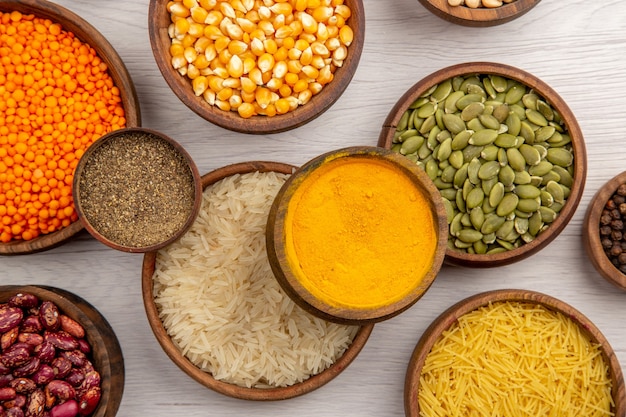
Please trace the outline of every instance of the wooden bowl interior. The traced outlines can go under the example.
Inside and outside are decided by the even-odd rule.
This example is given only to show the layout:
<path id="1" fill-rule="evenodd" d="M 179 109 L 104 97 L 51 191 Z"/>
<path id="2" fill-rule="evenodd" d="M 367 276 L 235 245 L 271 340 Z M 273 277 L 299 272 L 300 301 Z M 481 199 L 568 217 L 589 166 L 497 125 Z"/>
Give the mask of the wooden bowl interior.
<path id="1" fill-rule="evenodd" d="M 626 290 L 626 274 L 623 273 L 613 265 L 604 251 L 601 241 L 600 234 L 600 219 L 603 210 L 607 202 L 612 196 L 620 185 L 626 183 L 626 172 L 622 172 L 603 185 L 596 193 L 587 209 L 583 223 L 583 228 L 582 235 L 584 248 L 595 269 L 599 272 L 602 277 L 623 290 Z"/>
<path id="2" fill-rule="evenodd" d="M 403 156 L 380 148 L 372 147 L 352 147 L 331 152 L 317 157 L 307 163 L 286 182 L 278 193 L 269 215 L 267 231 L 267 245 L 270 264 L 282 288 L 298 305 L 312 314 L 327 320 L 347 324 L 358 324 L 379 322 L 395 316 L 406 310 L 418 301 L 433 283 L 441 267 L 445 253 L 447 234 L 446 214 L 439 192 L 422 170 Z M 285 219 L 290 199 L 303 179 L 325 163 L 344 156 L 355 156 L 365 158 L 382 158 L 395 164 L 396 167 L 406 174 L 430 202 L 430 207 L 437 224 L 438 242 L 432 268 L 423 279 L 422 283 L 402 299 L 396 302 L 373 309 L 353 309 L 328 305 L 318 299 L 305 288 L 290 268 L 285 251 Z"/>
<path id="3" fill-rule="evenodd" d="M 149 33 L 152 50 L 158 67 L 165 80 L 175 94 L 184 104 L 201 117 L 216 125 L 237 132 L 253 134 L 261 134 L 276 133 L 296 128 L 316 118 L 329 109 L 332 105 L 342 94 L 348 86 L 357 68 L 364 42 L 365 19 L 364 8 L 361 0 L 345 0 L 345 4 L 351 8 L 352 14 L 348 22 L 354 33 L 354 40 L 348 49 L 348 55 L 342 66 L 336 70 L 333 81 L 326 85 L 321 93 L 314 96 L 309 103 L 285 114 L 271 117 L 257 115 L 247 119 L 241 118 L 237 112 L 229 111 L 224 111 L 207 103 L 202 97 L 197 97 L 193 92 L 190 79 L 180 75 L 171 65 L 171 55 L 169 51 L 171 40 L 168 34 L 168 27 L 171 22 L 169 12 L 165 9 L 169 0 L 150 0 L 149 7 Z"/>
<path id="4" fill-rule="evenodd" d="M 507 265 L 524 259 L 534 254 L 546 246 L 555 239 L 570 221 L 579 205 L 583 192 L 586 179 L 587 165 L 586 149 L 582 132 L 574 114 L 564 100 L 548 85 L 533 75 L 519 69 L 503 64 L 484 62 L 470 62 L 447 67 L 429 75 L 412 86 L 398 101 L 392 109 L 385 121 L 379 137 L 378 145 L 385 148 L 391 147 L 396 127 L 403 113 L 414 101 L 431 87 L 436 84 L 459 75 L 480 74 L 496 74 L 520 82 L 533 89 L 549 103 L 560 113 L 572 140 L 574 159 L 574 179 L 570 195 L 556 220 L 550 224 L 549 228 L 540 234 L 531 242 L 509 251 L 495 254 L 476 255 L 450 249 L 446 253 L 446 263 L 460 266 L 484 268 Z"/>
<path id="5" fill-rule="evenodd" d="M 592 343 L 600 344 L 603 357 L 609 368 L 610 377 L 612 384 L 612 394 L 615 405 L 613 411 L 615 415 L 626 415 L 626 393 L 620 362 L 608 341 L 596 326 L 584 315 L 569 305 L 548 295 L 528 290 L 505 289 L 485 292 L 474 295 L 453 305 L 441 314 L 427 329 L 422 335 L 411 356 L 407 370 L 404 391 L 405 413 L 407 417 L 416 417 L 420 416 L 418 398 L 419 380 L 424 363 L 431 349 L 442 333 L 449 328 L 462 316 L 476 309 L 487 305 L 492 302 L 510 301 L 515 302 L 529 302 L 538 304 L 553 311 L 559 312 L 575 322 Z"/>
<path id="6" fill-rule="evenodd" d="M 79 162 L 75 171 L 73 190 L 75 205 L 80 220 L 87 231 L 99 241 L 114 249 L 126 252 L 141 253 L 155 251 L 166 246 L 180 237 L 189 229 L 195 220 L 199 212 L 201 204 L 202 189 L 201 178 L 199 172 L 195 163 L 189 154 L 181 144 L 164 134 L 150 129 L 136 127 L 134 128 L 126 128 L 115 131 L 103 136 L 95 142 L 85 153 Z M 78 185 L 86 164 L 92 154 L 106 142 L 130 133 L 145 133 L 168 143 L 184 158 L 188 165 L 193 178 L 194 194 L 194 202 L 188 219 L 178 232 L 170 237 L 166 240 L 150 246 L 140 247 L 123 245 L 109 239 L 97 230 L 85 215 L 81 205 L 81 189 Z"/>
<path id="7" fill-rule="evenodd" d="M 87 340 L 92 348 L 92 358 L 95 368 L 101 375 L 101 382 L 102 394 L 100 402 L 92 417 L 114 417 L 121 403 L 124 387 L 125 374 L 123 355 L 117 338 L 112 328 L 105 318 L 90 304 L 79 296 L 59 288 L 44 286 L 25 285 L 21 286 L 12 285 L 0 286 L 0 302 L 6 302 L 12 295 L 21 292 L 34 294 L 42 300 L 49 300 L 54 302 L 62 312 L 78 322 L 84 327 Z"/>
<path id="8" fill-rule="evenodd" d="M 218 380 L 209 373 L 202 371 L 183 355 L 168 335 L 159 316 L 158 310 L 154 301 L 153 284 L 153 278 L 157 253 L 149 252 L 144 255 L 142 269 L 142 296 L 149 324 L 157 340 L 168 357 L 184 372 L 199 383 L 217 392 L 230 397 L 246 400 L 261 401 L 272 401 L 288 399 L 305 394 L 321 387 L 339 375 L 356 357 L 364 346 L 373 328 L 373 324 L 362 326 L 357 333 L 351 345 L 335 363 L 323 372 L 319 373 L 300 383 L 291 386 L 264 389 L 243 387 Z M 223 167 L 206 174 L 202 178 L 203 189 L 223 179 L 236 174 L 243 174 L 253 172 L 276 172 L 286 174 L 292 174 L 296 168 L 291 165 L 275 162 L 253 161 L 233 164 Z"/>
<path id="9" fill-rule="evenodd" d="M 108 40 L 89 23 L 74 13 L 52 2 L 44 0 L 7 0 L 0 2 L 0 12 L 19 11 L 24 14 L 33 14 L 38 17 L 47 18 L 61 24 L 65 30 L 71 31 L 82 41 L 93 47 L 97 52 L 99 57 L 107 64 L 109 72 L 120 92 L 123 106 L 125 110 L 126 124 L 129 127 L 141 126 L 140 108 L 138 99 L 132 79 L 121 58 Z M 27 241 L 16 240 L 8 243 L 0 243 L 0 255 L 13 255 L 34 253 L 50 249 L 62 244 L 83 230 L 83 226 L 79 221 L 75 221 L 69 226 L 52 233 L 40 236 L 34 239 Z"/>
<path id="10" fill-rule="evenodd" d="M 525 14 L 538 4 L 541 0 L 517 0 L 511 3 L 495 8 L 478 8 L 474 9 L 464 6 L 450 6 L 447 0 L 419 0 L 422 5 L 437 16 L 447 21 L 464 26 L 481 27 L 485 27 L 499 25 L 515 19 Z"/>

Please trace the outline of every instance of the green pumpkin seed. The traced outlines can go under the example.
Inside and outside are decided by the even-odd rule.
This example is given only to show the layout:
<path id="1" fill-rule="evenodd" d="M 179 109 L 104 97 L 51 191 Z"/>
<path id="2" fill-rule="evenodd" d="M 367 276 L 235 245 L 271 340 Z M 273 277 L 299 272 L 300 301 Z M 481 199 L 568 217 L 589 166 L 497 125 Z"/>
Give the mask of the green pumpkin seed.
<path id="1" fill-rule="evenodd" d="M 553 171 L 558 174 L 560 178 L 559 183 L 565 186 L 570 187 L 573 185 L 573 178 L 571 174 L 568 170 L 563 167 L 556 165 L 553 167 Z"/>
<path id="2" fill-rule="evenodd" d="M 520 146 L 519 150 L 523 157 L 527 165 L 533 166 L 540 163 L 542 159 L 540 154 L 538 150 L 532 146 L 525 143 Z"/>
<path id="3" fill-rule="evenodd" d="M 506 216 L 510 214 L 515 210 L 517 206 L 519 201 L 519 197 L 512 193 L 506 193 L 498 205 L 496 209 L 496 214 L 502 217 Z"/>
<path id="4" fill-rule="evenodd" d="M 530 174 L 526 171 L 516 171 L 515 174 L 514 183 L 516 186 L 524 184 L 531 184 L 532 180 L 532 178 Z"/>
<path id="5" fill-rule="evenodd" d="M 455 212 L 454 208 L 452 204 L 448 199 L 444 198 L 442 199 L 444 207 L 446 211 L 447 221 L 448 224 L 451 224 L 455 214 Z"/>
<path id="6" fill-rule="evenodd" d="M 407 129 L 409 121 L 410 113 L 407 111 L 405 111 L 398 122 L 398 124 L 396 128 L 397 131 L 403 131 Z"/>
<path id="7" fill-rule="evenodd" d="M 521 130 L 521 120 L 519 116 L 514 112 L 510 112 L 507 117 L 505 121 L 505 123 L 508 128 L 508 133 L 509 133 L 514 136 L 518 136 L 520 134 Z M 508 110 L 508 105 L 507 108 Z"/>
<path id="8" fill-rule="evenodd" d="M 549 104 L 548 104 L 544 101 L 540 99 L 538 99 L 536 105 L 537 103 L 536 110 L 539 112 L 549 121 L 553 121 L 555 118 L 555 113 Z"/>
<path id="9" fill-rule="evenodd" d="M 501 167 L 508 166 L 508 159 L 505 148 L 498 148 L 498 150 L 497 159 Z"/>
<path id="10" fill-rule="evenodd" d="M 462 110 L 469 105 L 474 102 L 482 102 L 485 98 L 479 94 L 467 94 L 457 100 L 456 105 L 457 109 Z"/>
<path id="11" fill-rule="evenodd" d="M 500 104 L 495 106 L 494 105 L 492 115 L 497 119 L 499 123 L 505 123 L 507 119 L 509 116 L 509 109 L 507 104 Z"/>
<path id="12" fill-rule="evenodd" d="M 494 145 L 486 145 L 481 152 L 481 157 L 483 160 L 490 161 L 495 161 L 498 157 L 498 152 L 500 148 Z"/>
<path id="13" fill-rule="evenodd" d="M 541 159 L 545 159 L 547 155 L 547 148 L 544 146 L 540 144 L 535 144 L 533 145 L 532 145 L 539 153 Z"/>
<path id="14" fill-rule="evenodd" d="M 496 241 L 496 235 L 493 231 L 492 233 L 484 234 L 483 235 L 482 242 L 483 242 L 488 245 L 490 245 Z"/>
<path id="15" fill-rule="evenodd" d="M 431 180 L 433 180 L 438 177 L 439 173 L 439 168 L 437 163 L 434 159 L 430 159 L 426 164 L 426 172 L 428 176 Z"/>
<path id="16" fill-rule="evenodd" d="M 463 154 L 461 150 L 454 150 L 456 151 L 451 151 L 450 158 L 449 156 L 448 160 L 449 164 L 458 170 L 459 169 L 464 165 L 464 161 Z"/>
<path id="17" fill-rule="evenodd" d="M 482 234 L 487 234 L 494 233 L 506 222 L 505 218 L 498 215 L 494 213 L 486 214 L 484 221 L 480 230 Z"/>
<path id="18" fill-rule="evenodd" d="M 527 184 L 520 184 L 522 185 L 517 185 L 515 189 L 515 193 L 522 199 L 534 199 L 540 196 L 541 190 L 533 185 Z"/>
<path id="19" fill-rule="evenodd" d="M 490 75 L 489 78 L 495 90 L 495 91 L 500 92 L 500 93 L 505 92 L 508 87 L 508 82 L 506 78 L 498 75 Z"/>
<path id="20" fill-rule="evenodd" d="M 422 124 L 419 129 L 419 132 L 423 135 L 425 135 L 431 131 L 434 126 L 436 126 L 436 120 L 433 114 L 427 118 L 426 117 L 424 121 Z"/>
<path id="21" fill-rule="evenodd" d="M 469 140 L 472 135 L 473 132 L 468 130 L 463 130 L 454 136 L 451 146 L 453 151 L 454 150 L 461 150 L 466 148 L 469 143 Z"/>
<path id="22" fill-rule="evenodd" d="M 446 189 L 439 190 L 440 194 L 443 198 L 449 200 L 453 205 L 457 204 L 455 202 L 456 194 L 459 191 L 453 188 L 448 188 Z"/>
<path id="23" fill-rule="evenodd" d="M 543 176 L 531 175 L 530 180 L 530 184 L 537 187 L 541 186 L 541 185 L 543 181 Z"/>
<path id="24" fill-rule="evenodd" d="M 506 93 L 504 101 L 507 104 L 513 104 L 519 102 L 522 98 L 526 92 L 526 88 L 522 85 L 517 83 L 511 87 Z"/>
<path id="25" fill-rule="evenodd" d="M 485 219 L 485 216 L 483 211 L 481 207 L 476 207 L 470 210 L 470 220 L 473 226 L 476 230 L 480 230 Z"/>
<path id="26" fill-rule="evenodd" d="M 407 139 L 414 136 L 418 135 L 418 131 L 415 129 L 407 129 L 398 135 L 397 140 L 399 142 L 403 142 Z"/>
<path id="27" fill-rule="evenodd" d="M 500 164 L 496 161 L 488 161 L 481 165 L 478 172 L 478 177 L 482 180 L 493 178 L 497 176 L 500 170 Z"/>
<path id="28" fill-rule="evenodd" d="M 558 166 L 565 167 L 572 165 L 573 161 L 573 154 L 568 150 L 564 148 L 550 148 L 547 152 L 546 159 L 553 164 Z"/>
<path id="29" fill-rule="evenodd" d="M 475 187 L 474 185 L 469 178 L 468 178 L 463 185 L 462 190 L 462 197 L 464 201 L 468 198 L 467 197 L 469 194 Z"/>
<path id="30" fill-rule="evenodd" d="M 514 220 L 515 226 L 515 230 L 521 235 L 522 235 L 528 232 L 529 226 L 529 221 L 528 219 L 520 218 L 519 217 Z"/>
<path id="31" fill-rule="evenodd" d="M 424 96 L 422 96 L 418 98 L 409 106 L 409 109 L 416 109 L 422 106 L 430 100 L 426 97 Z"/>
<path id="32" fill-rule="evenodd" d="M 541 190 L 540 197 L 542 207 L 543 206 L 550 207 L 552 206 L 554 202 L 554 198 L 548 191 L 544 189 L 545 190 Z"/>
<path id="33" fill-rule="evenodd" d="M 538 111 L 531 108 L 527 108 L 526 111 L 526 116 L 528 120 L 529 121 L 534 124 L 538 126 L 548 126 L 548 122 L 544 116 L 539 112 Z"/>
<path id="34" fill-rule="evenodd" d="M 436 136 L 437 141 L 441 143 L 443 143 L 446 139 L 451 138 L 452 138 L 452 136 L 450 132 L 446 130 L 441 130 Z"/>
<path id="35" fill-rule="evenodd" d="M 526 167 L 526 160 L 518 148 L 508 148 L 506 152 L 507 152 L 507 156 L 510 167 L 516 171 L 520 172 L 521 171 L 525 171 Z"/>
<path id="36" fill-rule="evenodd" d="M 477 101 L 478 102 L 473 102 L 466 106 L 462 111 L 460 116 L 463 121 L 467 122 L 477 117 L 482 114 L 485 109 L 485 105 L 481 102 Z"/>
<path id="37" fill-rule="evenodd" d="M 559 203 L 563 203 L 565 199 L 565 197 L 564 190 L 560 184 L 554 181 L 549 181 L 546 185 L 546 191 L 552 196 L 553 200 Z"/>
<path id="38" fill-rule="evenodd" d="M 500 239 L 504 239 L 511 234 L 514 230 L 514 220 L 507 220 L 502 223 L 502 224 L 497 230 L 495 233 L 496 238 Z"/>
<path id="39" fill-rule="evenodd" d="M 448 137 L 439 147 L 439 149 L 436 155 L 436 159 L 440 161 L 447 161 L 450 156 L 452 151 L 451 147 L 452 139 Z"/>
<path id="40" fill-rule="evenodd" d="M 497 131 L 492 129 L 482 129 L 484 130 L 475 131 L 469 140 L 470 144 L 478 146 L 485 146 L 493 143 L 499 136 Z"/>
<path id="41" fill-rule="evenodd" d="M 482 165 L 479 159 L 477 158 L 473 158 L 470 162 L 468 168 L 468 178 L 471 183 L 475 185 L 479 184 L 480 180 L 479 177 L 479 170 L 481 169 Z"/>
<path id="42" fill-rule="evenodd" d="M 457 238 L 454 243 L 454 246 L 459 249 L 464 249 L 468 252 L 473 245 L 473 242 L 465 242 L 458 238 Z"/>
<path id="43" fill-rule="evenodd" d="M 495 98 L 497 94 L 497 92 L 493 86 L 490 79 L 488 77 L 484 77 L 482 81 L 483 86 L 485 91 L 490 98 Z"/>
<path id="44" fill-rule="evenodd" d="M 455 175 L 457 171 L 457 169 L 450 165 L 449 165 L 445 168 L 444 168 L 442 172 L 440 177 L 442 181 L 448 183 L 452 183 Z"/>
<path id="45" fill-rule="evenodd" d="M 445 113 L 455 113 L 458 109 L 456 105 L 456 104 L 459 99 L 465 95 L 466 94 L 462 91 L 455 91 L 451 93 L 450 93 L 446 99 L 445 100 L 444 105 L 444 109 Z"/>
<path id="46" fill-rule="evenodd" d="M 436 102 L 440 102 L 446 99 L 452 91 L 452 80 L 446 80 L 438 85 L 430 96 L 431 100 Z"/>
<path id="47" fill-rule="evenodd" d="M 482 240 L 475 242 L 474 243 L 472 247 L 473 248 L 475 253 L 478 254 L 485 254 L 487 251 L 488 247 L 486 243 Z M 484 240 L 484 235 L 483 238 Z"/>
<path id="48" fill-rule="evenodd" d="M 465 187 L 461 190 L 457 190 L 456 198 L 455 201 L 457 208 L 460 212 L 465 212 L 467 208 L 465 200 L 467 195 L 470 191 L 465 192 Z M 469 180 L 465 182 L 469 183 Z"/>
<path id="49" fill-rule="evenodd" d="M 464 149 L 463 150 L 464 160 L 466 161 L 470 161 L 475 158 L 480 158 L 480 155 L 483 149 L 483 147 L 481 146 L 469 145 Z"/>
<path id="50" fill-rule="evenodd" d="M 428 157 L 432 155 L 432 152 L 428 146 L 428 145 L 427 141 L 424 141 L 423 145 L 418 149 L 417 153 L 420 160 L 425 161 Z"/>
<path id="51" fill-rule="evenodd" d="M 399 152 L 404 155 L 410 154 L 416 152 L 421 147 L 424 142 L 424 137 L 415 135 L 408 138 L 402 143 L 401 147 Z"/>
<path id="52" fill-rule="evenodd" d="M 428 145 L 430 149 L 434 150 L 439 144 L 439 142 L 437 139 L 438 134 L 442 131 L 441 130 L 438 126 L 435 125 L 430 131 L 426 140 Z"/>
<path id="53" fill-rule="evenodd" d="M 539 212 L 541 215 L 541 220 L 545 223 L 551 223 L 556 219 L 557 215 L 557 213 L 551 208 L 543 206 L 539 208 Z"/>
<path id="54" fill-rule="evenodd" d="M 469 163 L 464 163 L 456 172 L 453 181 L 455 188 L 459 189 L 463 187 L 463 185 L 468 177 L 468 169 Z M 461 151 L 456 151 L 459 152 Z"/>
<path id="55" fill-rule="evenodd" d="M 470 210 L 483 204 L 484 197 L 484 193 L 482 188 L 477 187 L 472 189 L 468 195 L 466 201 L 466 209 Z"/>
<path id="56" fill-rule="evenodd" d="M 472 83 L 467 86 L 467 93 L 470 94 L 477 94 L 486 99 L 487 95 L 486 91 L 485 90 L 482 86 L 481 84 L 477 83 L 476 84 Z"/>
<path id="57" fill-rule="evenodd" d="M 544 142 L 549 140 L 556 132 L 556 131 L 555 127 L 551 126 L 542 126 L 535 131 L 535 141 L 540 142 Z"/>
<path id="58" fill-rule="evenodd" d="M 537 236 L 539 232 L 544 225 L 544 222 L 543 222 L 541 213 L 538 211 L 534 213 L 533 213 L 529 219 L 529 223 L 528 232 L 529 233 L 534 236 Z"/>
<path id="59" fill-rule="evenodd" d="M 531 144 L 535 143 L 535 133 L 533 129 L 529 123 L 525 121 L 522 121 L 520 125 L 520 129 L 519 134 L 522 138 L 524 138 L 525 143 Z"/>
<path id="60" fill-rule="evenodd" d="M 536 211 L 540 208 L 541 204 L 541 203 L 540 199 L 538 199 L 520 198 L 518 202 L 517 209 L 523 212 L 528 213 L 532 213 Z"/>
<path id="61" fill-rule="evenodd" d="M 508 165 L 506 165 L 501 167 L 498 177 L 499 181 L 503 184 L 503 188 L 505 186 L 509 186 L 513 184 L 515 179 L 515 171 Z"/>
<path id="62" fill-rule="evenodd" d="M 499 182 L 497 176 L 484 180 L 481 181 L 481 187 L 483 191 L 486 196 L 490 195 L 493 186 Z"/>
<path id="63" fill-rule="evenodd" d="M 489 204 L 493 207 L 497 207 L 500 202 L 501 202 L 503 197 L 504 197 L 505 192 L 505 188 L 503 183 L 501 182 L 497 182 L 491 189 L 490 193 L 489 194 Z"/>
<path id="64" fill-rule="evenodd" d="M 496 145 L 502 148 L 514 148 L 518 146 L 519 141 L 518 137 L 513 135 L 509 133 L 501 133 L 497 135 L 497 137 L 494 142 L 495 144 Z"/>
<path id="65" fill-rule="evenodd" d="M 459 88 L 467 93 L 472 85 L 480 85 L 482 84 L 479 77 L 476 75 L 472 75 L 470 76 L 466 76 L 463 81 Z"/>
<path id="66" fill-rule="evenodd" d="M 496 117 L 492 115 L 486 114 L 482 114 L 478 116 L 478 117 L 482 125 L 489 129 L 492 129 L 496 131 L 499 131 L 500 127 L 500 123 Z"/>
<path id="67" fill-rule="evenodd" d="M 484 129 L 486 128 L 482 124 L 478 118 L 476 118 L 469 120 L 466 124 L 466 125 L 469 130 L 475 131 L 479 131 Z"/>
<path id="68" fill-rule="evenodd" d="M 486 254 L 491 255 L 496 254 L 508 252 L 506 251 L 508 250 L 503 247 L 495 247 L 490 249 L 486 252 Z"/>
<path id="69" fill-rule="evenodd" d="M 530 167 L 528 171 L 531 175 L 532 176 L 536 176 L 541 177 L 549 172 L 553 169 L 554 165 L 548 161 L 546 160 L 541 160 L 540 162 L 535 165 Z"/>
<path id="70" fill-rule="evenodd" d="M 447 113 L 442 116 L 443 123 L 446 129 L 450 131 L 454 136 L 466 129 L 466 124 L 459 115 L 452 113 Z"/>
<path id="71" fill-rule="evenodd" d="M 525 94 L 522 98 L 522 102 L 524 106 L 530 109 L 537 109 L 537 102 L 539 98 L 536 94 L 532 93 L 527 93 L 529 94 Z"/>
<path id="72" fill-rule="evenodd" d="M 433 180 L 434 185 L 440 190 L 442 189 L 453 188 L 453 184 L 451 183 L 444 182 L 440 177 L 438 177 Z"/>
<path id="73" fill-rule="evenodd" d="M 510 251 L 516 248 L 514 244 L 509 242 L 502 239 L 498 239 L 497 242 L 505 251 Z"/>

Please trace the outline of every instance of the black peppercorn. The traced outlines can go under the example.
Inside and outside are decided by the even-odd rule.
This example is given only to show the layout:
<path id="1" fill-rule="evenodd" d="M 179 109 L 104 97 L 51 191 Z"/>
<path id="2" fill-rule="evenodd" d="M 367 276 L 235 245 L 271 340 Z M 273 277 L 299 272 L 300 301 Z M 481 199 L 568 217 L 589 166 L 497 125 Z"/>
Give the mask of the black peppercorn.
<path id="1" fill-rule="evenodd" d="M 626 184 L 620 184 L 620 185 L 617 189 L 616 194 L 622 196 L 626 196 Z"/>
<path id="2" fill-rule="evenodd" d="M 602 246 L 607 256 L 612 264 L 623 273 L 626 274 L 626 232 L 624 226 L 626 219 L 626 183 L 620 185 L 612 196 L 607 201 L 601 215 L 599 229 Z"/>

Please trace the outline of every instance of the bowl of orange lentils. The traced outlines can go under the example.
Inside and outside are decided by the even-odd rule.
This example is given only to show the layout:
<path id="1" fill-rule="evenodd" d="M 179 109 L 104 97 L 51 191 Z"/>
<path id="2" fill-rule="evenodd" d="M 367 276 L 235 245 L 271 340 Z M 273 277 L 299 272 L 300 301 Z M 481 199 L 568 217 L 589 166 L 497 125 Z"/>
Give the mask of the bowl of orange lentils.
<path id="1" fill-rule="evenodd" d="M 194 112 L 215 125 L 241 133 L 258 134 L 276 133 L 296 128 L 318 117 L 332 106 L 346 90 L 357 68 L 364 42 L 365 17 L 362 0 L 294 0 L 290 1 L 256 0 L 149 0 L 149 34 L 155 60 L 166 82 L 177 97 Z"/>
<path id="2" fill-rule="evenodd" d="M 122 60 L 109 42 L 89 22 L 67 9 L 46 0 L 3 0 L 0 6 L 0 255 L 26 254 L 45 250 L 58 246 L 83 230 L 75 211 L 72 196 L 72 183 L 74 171 L 79 159 L 92 142 L 108 132 L 122 128 L 140 126 L 140 112 L 138 100 L 132 80 Z"/>

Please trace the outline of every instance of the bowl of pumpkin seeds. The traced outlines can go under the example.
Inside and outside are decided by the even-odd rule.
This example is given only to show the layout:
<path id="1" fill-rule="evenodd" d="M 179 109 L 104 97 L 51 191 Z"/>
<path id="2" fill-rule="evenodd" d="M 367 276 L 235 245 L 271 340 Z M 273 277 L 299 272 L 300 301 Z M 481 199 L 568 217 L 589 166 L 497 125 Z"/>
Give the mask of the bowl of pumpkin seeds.
<path id="1" fill-rule="evenodd" d="M 388 114 L 379 137 L 378 145 L 404 155 L 425 170 L 440 192 L 446 207 L 449 234 L 445 263 L 471 267 L 496 267 L 520 261 L 539 251 L 553 241 L 570 221 L 580 202 L 585 184 L 587 167 L 586 150 L 583 135 L 575 116 L 564 100 L 547 84 L 531 73 L 505 64 L 485 62 L 469 62 L 446 67 L 427 76 L 408 89 Z"/>

